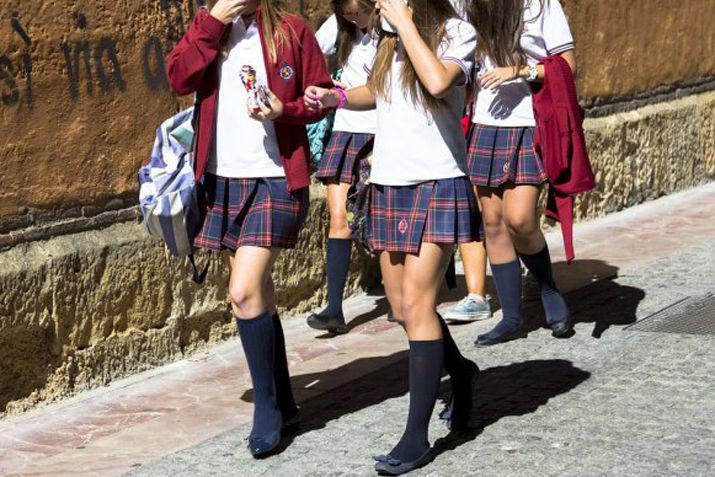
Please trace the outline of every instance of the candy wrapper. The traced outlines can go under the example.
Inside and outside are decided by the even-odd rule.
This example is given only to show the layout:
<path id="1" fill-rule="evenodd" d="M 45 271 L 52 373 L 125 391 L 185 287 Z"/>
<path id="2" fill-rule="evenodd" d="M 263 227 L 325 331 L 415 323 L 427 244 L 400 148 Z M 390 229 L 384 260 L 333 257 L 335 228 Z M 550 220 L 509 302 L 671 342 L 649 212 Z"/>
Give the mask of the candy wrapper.
<path id="1" fill-rule="evenodd" d="M 240 76 L 243 84 L 248 93 L 248 104 L 250 109 L 254 112 L 258 112 L 261 110 L 260 105 L 262 103 L 268 107 L 270 103 L 266 89 L 264 85 L 257 86 L 257 79 L 256 70 L 249 65 L 244 65 L 241 70 Z"/>

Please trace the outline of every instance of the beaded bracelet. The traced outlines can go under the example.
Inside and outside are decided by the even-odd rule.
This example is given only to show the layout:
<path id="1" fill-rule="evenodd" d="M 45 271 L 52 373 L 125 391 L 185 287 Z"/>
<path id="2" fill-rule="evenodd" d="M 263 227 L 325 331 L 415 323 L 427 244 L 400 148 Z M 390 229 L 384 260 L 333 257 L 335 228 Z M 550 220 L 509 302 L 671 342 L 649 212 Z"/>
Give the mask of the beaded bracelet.
<path id="1" fill-rule="evenodd" d="M 335 87 L 334 90 L 338 94 L 340 98 L 338 103 L 336 106 L 337 110 L 343 108 L 346 104 L 348 100 L 347 95 L 344 89 L 340 87 Z"/>

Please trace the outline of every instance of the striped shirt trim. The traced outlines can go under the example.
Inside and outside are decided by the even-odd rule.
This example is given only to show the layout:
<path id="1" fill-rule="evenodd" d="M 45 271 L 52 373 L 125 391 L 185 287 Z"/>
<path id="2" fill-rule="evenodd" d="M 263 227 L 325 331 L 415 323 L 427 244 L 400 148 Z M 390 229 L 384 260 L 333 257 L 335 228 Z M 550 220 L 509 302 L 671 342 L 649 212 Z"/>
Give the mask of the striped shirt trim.
<path id="1" fill-rule="evenodd" d="M 574 42 L 570 42 L 563 45 L 561 45 L 549 50 L 548 52 L 550 55 L 554 55 L 558 54 L 574 49 Z"/>
<path id="2" fill-rule="evenodd" d="M 462 70 L 464 74 L 465 78 L 463 83 L 460 83 L 460 85 L 464 85 L 469 83 L 470 77 L 470 70 L 466 64 L 462 59 L 456 57 L 446 56 L 439 61 L 448 62 L 452 62 L 457 64 Z"/>

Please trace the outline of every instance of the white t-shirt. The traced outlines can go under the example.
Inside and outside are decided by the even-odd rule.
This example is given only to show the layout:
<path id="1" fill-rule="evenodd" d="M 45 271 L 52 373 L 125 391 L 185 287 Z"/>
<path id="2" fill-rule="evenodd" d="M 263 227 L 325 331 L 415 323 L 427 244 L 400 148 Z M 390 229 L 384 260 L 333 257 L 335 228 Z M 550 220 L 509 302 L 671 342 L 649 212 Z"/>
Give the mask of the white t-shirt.
<path id="1" fill-rule="evenodd" d="M 450 0 L 453 6 L 461 18 L 466 21 L 469 21 L 468 15 L 467 4 L 467 0 Z"/>
<path id="2" fill-rule="evenodd" d="M 547 56 L 564 52 L 573 49 L 573 38 L 564 12 L 559 0 L 544 0 L 543 10 L 539 0 L 525 0 L 524 29 L 521 39 L 521 45 L 527 57 L 528 64 L 535 65 Z M 504 83 L 495 90 L 489 89 L 477 91 L 473 118 L 473 122 L 478 124 L 507 127 L 531 127 L 535 126 L 531 92 L 527 80 L 520 78 Z M 481 59 L 478 74 L 480 76 L 496 67 L 489 57 Z"/>
<path id="3" fill-rule="evenodd" d="M 358 35 L 346 63 L 342 68 L 342 74 L 340 81 L 346 85 L 348 89 L 365 85 L 371 70 L 377 50 L 377 39 L 358 31 Z M 353 111 L 345 109 L 339 109 L 336 114 L 333 130 L 354 133 L 361 133 L 376 134 L 376 110 L 360 111 Z M 337 18 L 333 14 L 320 28 L 316 34 L 319 44 L 324 55 L 334 55 L 337 50 L 338 27 Z"/>
<path id="4" fill-rule="evenodd" d="M 466 176 L 466 146 L 461 122 L 465 99 L 465 86 L 471 75 L 476 45 L 476 31 L 472 25 L 459 19 L 450 19 L 446 26 L 446 34 L 438 50 L 437 56 L 443 61 L 456 62 L 464 70 L 464 81 L 453 85 L 441 102 L 441 108 L 434 112 L 426 111 L 420 104 L 414 104 L 407 91 L 403 91 L 400 78 L 402 66 L 406 53 L 400 44 L 393 60 L 391 72 L 389 97 L 377 99 L 378 130 L 374 147 L 371 180 L 374 184 L 397 186 L 417 184 L 428 181 Z"/>
<path id="5" fill-rule="evenodd" d="M 232 178 L 284 177 L 285 173 L 281 160 L 273 121 L 260 122 L 251 118 L 247 110 L 247 92 L 240 78 L 241 68 L 245 65 L 251 65 L 256 71 L 258 85 L 267 85 L 267 76 L 259 34 L 255 21 L 246 28 L 242 19 L 238 18 L 233 24 L 227 46 L 228 56 L 220 60 L 219 69 L 220 86 L 218 96 L 214 150 L 209 160 L 207 170 L 216 175 Z"/>

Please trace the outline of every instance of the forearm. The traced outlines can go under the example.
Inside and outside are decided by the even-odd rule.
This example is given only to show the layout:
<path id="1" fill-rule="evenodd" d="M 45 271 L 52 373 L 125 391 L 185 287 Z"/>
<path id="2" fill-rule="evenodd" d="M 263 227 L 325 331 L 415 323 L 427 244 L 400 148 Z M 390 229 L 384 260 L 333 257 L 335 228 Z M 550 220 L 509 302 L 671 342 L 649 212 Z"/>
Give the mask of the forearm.
<path id="1" fill-rule="evenodd" d="M 570 50 L 559 54 L 569 65 L 574 75 L 576 75 L 577 69 L 575 57 L 574 50 Z M 518 76 L 525 79 L 529 78 L 530 74 L 530 68 L 527 64 L 518 71 Z M 543 81 L 545 74 L 545 69 L 543 65 L 536 65 L 537 73 L 537 77 L 535 81 Z"/>
<path id="2" fill-rule="evenodd" d="M 370 110 L 376 108 L 376 97 L 367 85 L 346 90 L 345 92 L 347 97 L 347 101 L 343 108 L 347 109 L 361 111 Z"/>

